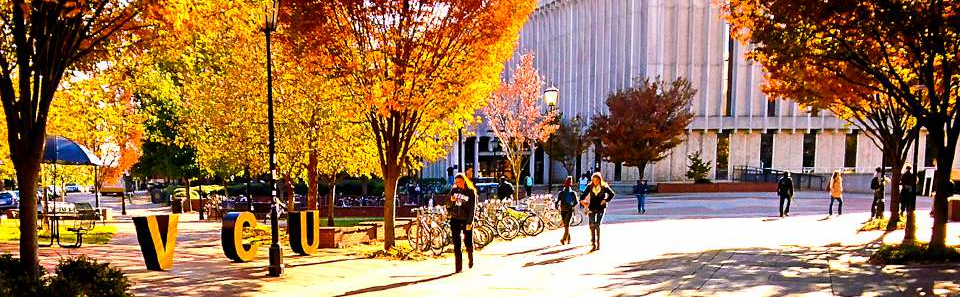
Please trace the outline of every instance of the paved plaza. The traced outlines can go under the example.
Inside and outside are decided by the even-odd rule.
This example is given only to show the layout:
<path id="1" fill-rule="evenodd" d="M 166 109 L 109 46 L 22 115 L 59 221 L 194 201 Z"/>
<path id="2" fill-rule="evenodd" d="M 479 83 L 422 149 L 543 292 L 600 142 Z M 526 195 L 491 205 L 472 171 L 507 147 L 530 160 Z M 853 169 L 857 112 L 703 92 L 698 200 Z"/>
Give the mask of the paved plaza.
<path id="1" fill-rule="evenodd" d="M 279 278 L 266 277 L 267 247 L 261 246 L 257 261 L 235 264 L 222 255 L 219 222 L 199 222 L 194 215 L 184 215 L 180 222 L 174 269 L 166 272 L 146 271 L 131 223 L 127 217 L 118 218 L 118 233 L 110 245 L 88 245 L 81 249 L 40 249 L 45 266 L 52 266 L 61 255 L 87 254 L 121 267 L 132 281 L 134 294 L 155 296 L 597 296 L 629 296 L 652 295 L 693 296 L 739 295 L 764 296 L 827 295 L 840 296 L 901 296 L 960 295 L 960 268 L 954 265 L 877 266 L 864 263 L 881 242 L 896 243 L 903 237 L 902 231 L 885 234 L 878 232 L 855 232 L 868 215 L 869 196 L 852 194 L 847 197 L 843 216 L 826 217 L 828 200 L 821 193 L 800 192 L 789 218 L 775 218 L 777 201 L 770 193 L 657 195 L 650 198 L 647 214 L 637 216 L 633 199 L 625 196 L 613 202 L 602 231 L 602 250 L 591 253 L 586 226 L 573 228 L 573 244 L 559 246 L 560 231 L 548 231 L 538 236 L 495 242 L 477 254 L 476 267 L 453 275 L 452 257 L 415 261 L 369 260 L 343 250 L 327 249 L 314 256 L 295 256 L 285 247 L 286 274 Z M 918 214 L 918 239 L 929 238 L 928 199 L 923 199 Z M 138 199 L 128 209 L 131 215 L 166 213 L 166 209 Z M 960 244 L 959 224 L 950 224 L 950 244 Z M 3 252 L 17 253 L 14 243 L 0 246 Z M 117 198 L 106 198 L 106 205 L 116 207 Z"/>

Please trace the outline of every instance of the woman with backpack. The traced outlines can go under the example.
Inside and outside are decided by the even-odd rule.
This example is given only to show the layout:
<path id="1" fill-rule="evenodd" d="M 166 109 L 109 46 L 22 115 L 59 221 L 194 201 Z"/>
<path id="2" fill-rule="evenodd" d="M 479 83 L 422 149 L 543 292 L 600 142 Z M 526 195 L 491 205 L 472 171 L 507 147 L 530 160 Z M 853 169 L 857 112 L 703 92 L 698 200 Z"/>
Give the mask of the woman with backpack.
<path id="1" fill-rule="evenodd" d="M 834 201 L 838 201 L 838 215 L 842 215 L 842 208 L 843 204 L 842 195 L 843 190 L 842 179 L 841 174 L 839 170 L 835 170 L 832 176 L 827 190 L 831 198 L 829 210 L 829 215 L 833 216 L 833 207 Z"/>
<path id="2" fill-rule="evenodd" d="M 561 240 L 561 245 L 568 244 L 570 243 L 569 225 L 576 205 L 578 201 L 578 197 L 577 192 L 572 189 L 573 177 L 569 176 L 565 179 L 562 190 L 558 194 L 555 204 L 560 213 L 564 229 L 564 234 Z"/>
<path id="3" fill-rule="evenodd" d="M 450 192 L 450 199 L 446 204 L 450 220 L 450 224 L 453 240 L 453 250 L 455 258 L 455 273 L 460 273 L 462 269 L 461 234 L 465 243 L 468 256 L 468 267 L 473 268 L 473 242 L 472 227 L 475 211 L 475 207 L 477 196 L 477 190 L 473 184 L 464 173 L 460 173 L 455 176 L 455 183 Z"/>
<path id="4" fill-rule="evenodd" d="M 599 172 L 592 174 L 591 182 L 586 188 L 581 195 L 581 202 L 588 210 L 588 216 L 591 233 L 591 239 L 593 246 L 592 251 L 599 250 L 600 244 L 600 226 L 607 203 L 614 198 L 615 193 L 608 184 L 604 182 L 601 174 Z"/>

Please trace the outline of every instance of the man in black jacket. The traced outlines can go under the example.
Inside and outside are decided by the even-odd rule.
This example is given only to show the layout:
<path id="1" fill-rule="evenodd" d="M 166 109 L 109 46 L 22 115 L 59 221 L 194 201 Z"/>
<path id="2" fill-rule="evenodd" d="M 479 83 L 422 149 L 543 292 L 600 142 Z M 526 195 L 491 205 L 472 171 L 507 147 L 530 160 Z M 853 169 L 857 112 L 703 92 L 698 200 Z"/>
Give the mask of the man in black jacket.
<path id="1" fill-rule="evenodd" d="M 507 180 L 505 176 L 500 176 L 500 182 L 497 188 L 497 199 L 503 200 L 509 198 L 513 196 L 515 191 L 513 186 Z"/>
<path id="2" fill-rule="evenodd" d="M 792 200 L 794 193 L 794 185 L 791 177 L 789 172 L 784 172 L 783 176 L 779 179 L 778 183 L 777 192 L 780 199 L 779 208 L 780 217 L 789 216 L 789 211 Z M 783 205 L 786 201 L 786 206 Z"/>

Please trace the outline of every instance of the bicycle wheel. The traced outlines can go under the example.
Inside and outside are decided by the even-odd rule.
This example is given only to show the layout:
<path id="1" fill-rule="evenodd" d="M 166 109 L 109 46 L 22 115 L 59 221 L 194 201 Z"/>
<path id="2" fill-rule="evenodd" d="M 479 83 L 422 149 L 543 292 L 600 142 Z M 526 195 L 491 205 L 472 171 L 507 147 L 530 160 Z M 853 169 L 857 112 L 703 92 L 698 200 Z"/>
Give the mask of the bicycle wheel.
<path id="1" fill-rule="evenodd" d="M 431 242 L 430 249 L 432 253 L 436 256 L 438 256 L 442 254 L 445 248 L 445 244 L 446 240 L 444 239 L 447 235 L 442 231 L 440 226 L 434 226 L 431 230 Z"/>
<path id="2" fill-rule="evenodd" d="M 488 224 L 484 224 L 483 226 L 482 224 L 482 228 L 485 232 L 487 236 L 484 240 L 483 246 L 485 247 L 491 243 L 497 235 L 495 230 L 492 226 Z"/>
<path id="3" fill-rule="evenodd" d="M 545 228 L 552 230 L 557 229 L 562 226 L 562 219 L 559 212 L 555 210 L 550 210 L 545 213 L 543 219 L 545 223 Z"/>
<path id="4" fill-rule="evenodd" d="M 575 210 L 574 211 L 572 215 L 570 226 L 579 226 L 583 221 L 583 212 L 579 208 Z"/>
<path id="5" fill-rule="evenodd" d="M 535 215 L 528 215 L 523 221 L 522 227 L 523 227 L 522 231 L 525 235 L 530 236 L 535 236 L 540 234 L 544 229 L 544 224 L 543 220 L 539 217 Z"/>
<path id="6" fill-rule="evenodd" d="M 474 248 L 478 250 L 482 250 L 486 245 L 486 239 L 490 237 L 488 233 L 485 228 L 475 226 L 472 231 L 473 235 L 473 242 Z"/>
<path id="7" fill-rule="evenodd" d="M 506 240 L 510 240 L 514 239 L 518 235 L 520 231 L 520 227 L 519 223 L 517 219 L 511 216 L 506 216 L 499 220 L 496 227 L 499 235 L 502 239 Z"/>

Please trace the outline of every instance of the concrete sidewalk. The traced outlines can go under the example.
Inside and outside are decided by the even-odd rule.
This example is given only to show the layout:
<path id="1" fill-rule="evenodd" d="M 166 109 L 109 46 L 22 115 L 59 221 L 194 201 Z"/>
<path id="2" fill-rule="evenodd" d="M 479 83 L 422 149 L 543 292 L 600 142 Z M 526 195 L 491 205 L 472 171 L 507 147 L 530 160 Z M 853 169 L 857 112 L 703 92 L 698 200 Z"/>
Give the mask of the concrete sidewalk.
<path id="1" fill-rule="evenodd" d="M 659 202 L 644 215 L 631 214 L 630 201 L 624 197 L 613 203 L 602 231 L 602 250 L 590 254 L 587 227 L 573 227 L 573 245 L 558 245 L 561 231 L 547 231 L 537 237 L 520 238 L 510 242 L 495 242 L 477 254 L 475 267 L 454 275 L 451 257 L 416 262 L 365 259 L 336 250 L 323 250 L 315 256 L 296 256 L 284 245 L 286 272 L 281 278 L 266 277 L 267 247 L 261 246 L 257 260 L 249 263 L 234 263 L 224 257 L 220 245 L 220 222 L 197 222 L 195 215 L 184 215 L 181 220 L 174 269 L 166 272 L 149 271 L 145 269 L 129 217 L 118 217 L 118 233 L 111 245 L 87 246 L 80 250 L 42 249 L 45 265 L 54 264 L 59 256 L 87 254 L 122 268 L 134 284 L 134 294 L 150 296 L 625 296 L 650 295 L 697 296 L 735 295 L 768 296 L 820 295 L 857 296 L 895 296 L 960 295 L 959 275 L 957 266 L 873 266 L 865 263 L 867 257 L 881 242 L 896 243 L 903 237 L 903 233 L 855 232 L 867 216 L 854 202 L 843 216 L 828 217 L 815 210 L 783 219 L 753 215 L 744 208 L 764 208 L 756 213 L 768 213 L 771 202 L 766 197 L 752 198 L 732 196 L 713 198 L 683 196 L 652 198 Z M 930 220 L 922 209 L 918 214 L 918 239 L 929 239 Z M 130 210 L 132 214 L 163 213 L 165 209 L 138 201 Z M 692 211 L 685 208 L 705 208 L 714 211 L 701 216 L 713 218 L 682 219 Z M 960 244 L 957 224 L 950 224 L 950 244 Z M 3 244 L 0 251 L 16 253 L 16 244 Z"/>

